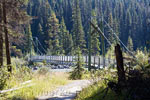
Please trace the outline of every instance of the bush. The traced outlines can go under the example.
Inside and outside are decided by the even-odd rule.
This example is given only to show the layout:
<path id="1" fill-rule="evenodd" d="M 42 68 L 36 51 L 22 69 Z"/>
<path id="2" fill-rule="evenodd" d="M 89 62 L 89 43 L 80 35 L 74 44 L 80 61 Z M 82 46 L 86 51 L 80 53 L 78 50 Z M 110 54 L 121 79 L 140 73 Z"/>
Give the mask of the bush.
<path id="1" fill-rule="evenodd" d="M 32 79 L 33 75 L 32 77 L 33 73 L 32 71 L 29 67 L 25 66 L 24 66 L 17 68 L 15 74 L 13 75 L 17 78 L 15 79 L 20 79 L 22 81 L 26 81 Z"/>
<path id="2" fill-rule="evenodd" d="M 7 86 L 7 82 L 9 78 L 10 74 L 7 69 L 6 67 L 2 67 L 1 69 L 0 67 L 0 90 L 2 90 Z"/>
<path id="3" fill-rule="evenodd" d="M 39 75 L 47 75 L 49 73 L 49 69 L 47 67 L 43 67 L 39 69 L 38 72 Z"/>

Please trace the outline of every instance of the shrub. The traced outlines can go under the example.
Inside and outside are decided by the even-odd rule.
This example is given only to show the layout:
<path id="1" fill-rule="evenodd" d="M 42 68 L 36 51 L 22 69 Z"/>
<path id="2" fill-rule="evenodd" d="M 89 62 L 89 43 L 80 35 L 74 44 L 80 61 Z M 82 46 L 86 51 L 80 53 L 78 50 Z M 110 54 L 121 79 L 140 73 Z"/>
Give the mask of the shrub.
<path id="1" fill-rule="evenodd" d="M 7 86 L 7 82 L 9 78 L 10 74 L 7 69 L 6 67 L 2 67 L 1 69 L 0 67 L 0 90 L 2 90 Z"/>
<path id="2" fill-rule="evenodd" d="M 43 67 L 39 69 L 38 72 L 39 75 L 47 75 L 49 73 L 49 69 L 47 67 Z"/>

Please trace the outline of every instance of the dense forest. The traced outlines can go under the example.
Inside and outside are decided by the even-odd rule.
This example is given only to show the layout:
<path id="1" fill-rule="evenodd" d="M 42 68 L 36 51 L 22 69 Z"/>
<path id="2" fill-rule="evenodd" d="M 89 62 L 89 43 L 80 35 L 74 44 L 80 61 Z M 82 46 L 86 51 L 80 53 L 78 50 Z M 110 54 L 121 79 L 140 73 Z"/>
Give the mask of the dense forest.
<path id="1" fill-rule="evenodd" d="M 21 44 L 24 46 L 17 46 L 17 44 L 13 43 L 14 47 L 16 49 L 21 49 L 24 54 L 30 52 L 31 47 L 31 38 L 37 37 L 41 44 L 46 50 L 48 54 L 58 55 L 61 54 L 70 55 L 74 54 L 76 48 L 80 46 L 82 53 L 86 54 L 88 46 L 88 33 L 90 32 L 89 21 L 90 19 L 95 24 L 99 25 L 101 22 L 102 16 L 106 22 L 108 22 L 114 31 L 120 38 L 123 42 L 131 51 L 133 50 L 140 49 L 144 50 L 144 48 L 149 46 L 150 30 L 150 9 L 149 0 L 30 0 L 26 6 L 26 10 L 29 16 L 32 16 L 32 19 L 30 23 L 25 25 L 23 33 L 25 44 Z M 101 42 L 100 35 L 96 34 L 92 37 L 92 55 L 99 55 L 101 47 Z M 116 43 L 115 37 L 107 26 L 103 24 L 104 28 L 104 32 L 106 36 L 112 44 Z M 45 53 L 43 49 L 41 49 L 39 44 L 39 51 Z M 105 40 L 106 44 L 107 51 L 109 47 Z M 14 55 L 17 54 L 14 49 Z"/>

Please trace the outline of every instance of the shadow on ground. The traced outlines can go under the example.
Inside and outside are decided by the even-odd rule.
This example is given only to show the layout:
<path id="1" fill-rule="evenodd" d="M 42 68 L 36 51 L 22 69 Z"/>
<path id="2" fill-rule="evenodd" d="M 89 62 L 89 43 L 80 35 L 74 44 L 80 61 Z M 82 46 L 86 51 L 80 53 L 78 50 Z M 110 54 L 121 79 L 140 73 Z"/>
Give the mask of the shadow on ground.
<path id="1" fill-rule="evenodd" d="M 76 93 L 74 93 L 60 97 L 56 97 L 45 99 L 46 100 L 72 100 L 76 97 Z M 41 100 L 42 100 L 42 99 L 41 98 Z M 43 98 L 43 100 L 44 100 L 44 99 Z"/>

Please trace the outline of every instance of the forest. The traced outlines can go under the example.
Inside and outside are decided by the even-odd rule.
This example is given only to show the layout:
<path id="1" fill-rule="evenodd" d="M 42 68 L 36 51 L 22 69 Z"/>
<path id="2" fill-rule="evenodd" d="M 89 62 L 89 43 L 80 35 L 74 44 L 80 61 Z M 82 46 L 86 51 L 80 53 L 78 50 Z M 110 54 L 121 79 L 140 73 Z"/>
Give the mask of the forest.
<path id="1" fill-rule="evenodd" d="M 107 100 L 149 100 L 150 86 L 149 87 L 150 81 L 150 0 L 0 0 L 0 100 L 42 100 L 53 100 L 57 99 L 61 100 L 65 100 L 65 98 L 70 98 L 76 100 L 100 100 L 98 99 Z"/>
<path id="2" fill-rule="evenodd" d="M 26 5 L 25 9 L 27 13 L 32 19 L 28 24 L 21 26 L 21 33 L 20 35 L 21 39 L 17 38 L 14 42 L 13 39 L 11 44 L 13 48 L 11 54 L 17 56 L 24 54 L 29 53 L 32 44 L 30 44 L 30 38 L 37 37 L 47 52 L 44 52 L 44 50 L 39 48 L 42 53 L 47 54 L 58 55 L 62 54 L 69 55 L 73 55 L 76 47 L 79 46 L 84 54 L 86 55 L 88 46 L 88 39 L 89 27 L 88 22 L 90 17 L 93 16 L 95 17 L 91 20 L 98 25 L 101 23 L 102 16 L 106 22 L 108 22 L 115 32 L 120 38 L 123 43 L 130 48 L 131 51 L 139 49 L 142 50 L 150 45 L 149 41 L 150 35 L 149 33 L 150 31 L 149 27 L 150 19 L 149 11 L 150 12 L 149 0 L 92 0 L 78 0 L 74 3 L 73 1 L 69 0 L 30 0 Z M 92 47 L 92 55 L 99 55 L 101 52 L 100 48 L 101 42 L 100 36 L 98 34 L 92 37 L 92 44 L 94 44 Z M 116 39 L 115 38 L 106 25 L 104 27 L 104 32 L 107 38 L 109 39 L 111 43 L 115 44 Z M 105 40 L 106 51 L 110 48 Z M 19 43 L 22 42 L 24 43 Z"/>

